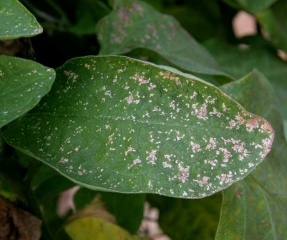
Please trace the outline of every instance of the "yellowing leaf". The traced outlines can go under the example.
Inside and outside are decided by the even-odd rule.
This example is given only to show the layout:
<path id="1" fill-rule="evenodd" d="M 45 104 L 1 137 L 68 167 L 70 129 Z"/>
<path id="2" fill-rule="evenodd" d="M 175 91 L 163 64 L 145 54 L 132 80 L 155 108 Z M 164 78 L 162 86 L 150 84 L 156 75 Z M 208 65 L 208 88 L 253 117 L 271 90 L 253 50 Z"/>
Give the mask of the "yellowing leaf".
<path id="1" fill-rule="evenodd" d="M 87 205 L 84 209 L 74 214 L 69 220 L 65 227 L 66 231 L 73 240 L 95 239 L 96 240 L 108 240 L 123 239 L 128 240 L 141 239 L 136 236 L 132 236 L 125 230 L 115 224 L 115 219 L 105 208 L 105 204 L 100 197 L 96 197 L 91 204 Z"/>
<path id="2" fill-rule="evenodd" d="M 96 218 L 92 217 L 86 217 L 84 218 L 78 219 L 72 222 L 67 224 L 65 227 L 65 229 L 69 236 L 74 240 L 91 240 L 89 239 L 98 240 L 114 240 L 119 239 L 130 240 L 135 239 L 131 236 L 130 236 L 128 232 L 122 229 L 116 225 L 112 223 Z"/>

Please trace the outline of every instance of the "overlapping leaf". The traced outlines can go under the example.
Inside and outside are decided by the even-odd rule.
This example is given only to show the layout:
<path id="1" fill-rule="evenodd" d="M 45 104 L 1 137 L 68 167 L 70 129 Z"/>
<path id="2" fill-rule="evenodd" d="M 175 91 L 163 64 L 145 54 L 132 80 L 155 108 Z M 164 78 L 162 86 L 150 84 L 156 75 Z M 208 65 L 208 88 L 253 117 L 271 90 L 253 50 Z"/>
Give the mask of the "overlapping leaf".
<path id="1" fill-rule="evenodd" d="M 0 56 L 0 103 L 1 101 L 0 110 L 0 127 L 6 124 L 32 109 L 50 89 L 55 77 L 55 72 L 53 69 L 42 66 L 42 65 L 32 61 L 23 59 L 6 56 Z"/>
<path id="2" fill-rule="evenodd" d="M 161 14 L 144 2 L 133 0 L 119 0 L 115 5 L 113 11 L 106 17 L 99 21 L 97 28 L 97 34 L 101 47 L 100 54 L 104 55 L 111 54 L 123 54 L 137 48 L 143 48 L 159 54 L 168 62 L 186 71 L 206 74 L 225 75 L 218 69 L 214 60 L 207 51 L 198 44 L 179 24 L 173 17 L 167 15 Z"/>
<path id="3" fill-rule="evenodd" d="M 260 163 L 270 150 L 273 139 L 273 131 L 269 123 L 263 119 L 247 112 L 238 104 L 214 86 L 194 77 L 169 68 L 161 67 L 141 61 L 119 56 L 108 56 L 96 57 L 92 56 L 70 60 L 57 70 L 57 80 L 52 90 L 32 112 L 4 132 L 4 136 L 9 144 L 42 161 L 51 166 L 72 180 L 84 186 L 94 189 L 122 192 L 137 193 L 141 192 L 156 193 L 175 197 L 200 198 L 214 193 L 245 177 Z"/>
<path id="4" fill-rule="evenodd" d="M 208 240 L 214 239 L 215 235 L 218 225 L 222 200 L 222 196 L 221 192 L 205 198 L 199 199 L 186 199 L 172 198 L 151 194 L 147 195 L 147 200 L 151 205 L 159 210 L 159 217 L 158 222 L 160 226 L 164 233 L 170 237 L 170 239 L 201 239 Z M 153 219 L 149 220 L 152 221 Z"/>
<path id="5" fill-rule="evenodd" d="M 281 61 L 273 52 L 270 52 L 266 47 L 257 48 L 252 45 L 249 49 L 243 50 L 237 47 L 225 44 L 218 41 L 210 41 L 204 45 L 212 52 L 218 62 L 224 71 L 225 71 L 236 79 L 243 77 L 247 73 L 251 71 L 255 68 L 259 70 L 267 77 L 274 88 L 278 97 L 280 102 L 280 107 L 279 105 L 280 112 L 284 119 L 287 119 L 287 96 L 286 92 L 287 86 L 287 66 L 286 62 Z"/>
<path id="6" fill-rule="evenodd" d="M 40 100 L 50 89 L 55 77 L 55 72 L 54 70 L 43 66 L 35 62 L 28 60 L 6 56 L 0 56 L 0 87 L 1 91 L 0 96 L 1 105 L 0 106 L 0 127 L 6 124 L 27 112 L 35 106 Z"/>
<path id="7" fill-rule="evenodd" d="M 0 2 L 0 40 L 7 39 L 12 39 L 16 38 L 33 36 L 42 33 L 43 29 L 32 14 L 17 0 L 4 0 Z"/>
<path id="8" fill-rule="evenodd" d="M 216 239 L 249 239 L 253 238 L 258 239 L 287 239 L 287 234 L 285 230 L 287 226 L 287 166 L 286 162 L 287 154 L 287 146 L 284 140 L 281 120 L 277 110 L 275 94 L 269 83 L 263 75 L 255 71 L 232 84 L 223 85 L 222 89 L 231 96 L 237 100 L 247 109 L 267 118 L 271 122 L 274 127 L 276 136 L 271 153 L 267 157 L 259 167 L 246 178 L 242 181 L 236 183 L 229 188 L 223 191 L 223 203 L 220 221 Z"/>

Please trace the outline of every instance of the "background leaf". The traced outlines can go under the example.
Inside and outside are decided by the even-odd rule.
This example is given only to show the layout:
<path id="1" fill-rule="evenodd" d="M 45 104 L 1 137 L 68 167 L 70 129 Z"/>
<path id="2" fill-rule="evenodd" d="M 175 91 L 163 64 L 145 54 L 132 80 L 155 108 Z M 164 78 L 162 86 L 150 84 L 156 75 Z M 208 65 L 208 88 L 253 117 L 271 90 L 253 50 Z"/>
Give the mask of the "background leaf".
<path id="1" fill-rule="evenodd" d="M 248 175 L 266 155 L 271 147 L 274 132 L 268 122 L 247 112 L 239 105 L 217 88 L 191 75 L 182 74 L 178 71 L 125 57 L 116 56 L 90 57 L 72 59 L 57 70 L 57 80 L 52 90 L 32 112 L 4 132 L 5 139 L 14 147 L 46 163 L 80 185 L 94 189 L 131 193 L 156 193 L 175 197 L 200 198 L 215 193 Z"/>
<path id="2" fill-rule="evenodd" d="M 287 52 L 287 29 L 286 31 L 287 20 L 286 15 L 287 1 L 279 1 L 270 8 L 256 14 L 256 18 L 263 28 L 267 33 L 270 40 L 277 48 Z"/>
<path id="3" fill-rule="evenodd" d="M 151 205 L 156 207 L 159 211 L 159 217 L 158 222 L 160 226 L 164 233 L 168 235 L 171 239 L 175 240 L 186 239 L 191 239 L 210 240 L 214 239 L 218 225 L 219 219 L 222 200 L 222 193 L 220 192 L 208 197 L 201 199 L 183 199 L 166 197 L 157 195 L 147 194 L 147 200 Z"/>
<path id="4" fill-rule="evenodd" d="M 140 214 L 135 213 L 135 222 L 138 222 L 137 228 L 132 231 L 137 231 L 143 215 L 143 205 L 144 195 L 131 195 L 104 193 L 97 193 L 95 198 L 95 191 L 94 196 L 91 202 L 82 209 L 71 216 L 66 225 L 65 229 L 72 239 L 88 239 L 92 238 L 101 240 L 102 239 L 140 239 L 136 236 L 132 236 L 125 230 L 115 224 L 119 224 L 119 220 L 124 218 L 125 215 L 130 218 L 126 223 L 130 222 L 127 226 L 131 227 L 133 218 L 127 213 L 131 210 L 133 212 L 135 206 L 140 208 Z M 81 196 L 86 196 L 92 194 L 90 189 L 88 193 L 84 188 L 75 199 Z M 131 203 L 129 211 L 125 205 L 127 205 Z M 116 216 L 113 215 L 112 212 L 118 215 Z M 141 200 L 137 203 L 134 201 Z M 81 233 L 83 230 L 85 234 Z M 121 210 L 121 204 L 123 208 Z"/>
<path id="5" fill-rule="evenodd" d="M 142 220 L 144 208 L 143 207 L 145 199 L 145 194 L 125 194 L 105 192 L 94 191 L 86 188 L 81 188 L 75 193 L 74 200 L 77 211 L 82 209 L 89 204 L 95 199 L 95 197 L 99 196 L 101 200 L 105 205 L 106 209 L 115 217 L 116 224 L 130 232 L 130 233 L 135 234 L 138 230 Z"/>
<path id="6" fill-rule="evenodd" d="M 111 8 L 108 7 L 106 1 L 98 0 L 72 0 L 68 1 L 64 0 L 21 0 L 25 5 L 37 18 L 37 19 L 44 29 L 43 33 L 32 38 L 31 39 L 38 62 L 46 66 L 56 68 L 60 66 L 69 59 L 80 56 L 91 55 L 97 55 L 99 52 L 99 45 L 95 33 L 95 28 L 96 22 L 110 12 Z"/>
<path id="7" fill-rule="evenodd" d="M 87 240 L 93 238 L 91 239 L 99 240 L 103 239 L 108 240 L 120 239 L 131 240 L 136 240 L 145 239 L 135 236 L 131 236 L 128 232 L 114 224 L 109 222 L 107 222 L 98 218 L 89 217 L 85 217 L 85 218 L 78 219 L 69 223 L 65 226 L 65 230 L 73 240 Z"/>
<path id="8" fill-rule="evenodd" d="M 75 186 L 76 185 L 50 167 L 19 151 L 16 151 L 17 157 L 16 159 L 10 159 L 4 156 L 3 162 L 0 162 L 2 171 L 7 174 L 7 170 L 11 170 L 11 172 L 16 174 L 17 178 L 10 175 L 10 179 L 7 179 L 13 188 L 14 195 L 24 203 L 28 202 L 32 212 L 33 210 L 42 220 L 42 236 L 58 239 L 68 239 L 66 233 L 62 229 L 65 222 L 71 213 L 71 211 L 62 216 L 58 214 L 60 208 L 62 208 L 59 203 L 61 192 Z M 36 211 L 37 203 L 41 207 Z M 6 166 L 4 165 L 10 162 L 10 166 Z M 23 181 L 26 185 L 22 188 Z M 13 166 L 11 164 L 15 161 Z M 21 195 L 18 194 L 20 190 Z M 11 183 L 11 179 L 14 179 Z M 15 179 L 19 181 L 17 183 Z M 19 196 L 22 196 L 21 200 Z M 20 166 L 16 163 L 21 164 Z"/>
<path id="9" fill-rule="evenodd" d="M 287 146 L 283 134 L 282 124 L 277 107 L 276 97 L 271 85 L 265 77 L 257 71 L 255 71 L 232 84 L 227 84 L 222 87 L 224 91 L 237 100 L 247 109 L 267 118 L 271 123 L 275 130 L 275 139 L 272 150 L 262 164 L 246 178 L 242 181 L 236 183 L 229 188 L 223 191 L 223 203 L 219 225 L 216 239 L 249 239 L 253 238 L 258 239 L 285 239 L 287 235 L 285 230 L 287 226 L 287 178 L 286 180 L 287 170 L 286 160 L 287 154 Z"/>
<path id="10" fill-rule="evenodd" d="M 16 0 L 4 0 L 6 1 L 1 1 L 0 6 L 0 40 L 9 39 L 13 39 L 23 37 L 27 37 L 36 35 L 42 33 L 43 29 L 37 21 L 35 17 L 20 3 Z"/>
<path id="11" fill-rule="evenodd" d="M 75 8 L 76 13 L 77 23 L 69 28 L 69 32 L 70 31 L 78 35 L 82 35 L 95 34 L 95 27 L 98 20 L 102 18 L 110 12 L 110 10 L 102 1 L 86 0 L 82 0 L 77 2 L 77 4 Z"/>
<path id="12" fill-rule="evenodd" d="M 259 44 L 257 41 L 258 47 L 254 43 L 255 39 L 250 39 L 249 43 L 248 41 L 249 48 L 243 50 L 236 46 L 227 44 L 214 40 L 209 41 L 204 44 L 215 57 L 222 69 L 232 76 L 236 79 L 243 77 L 247 73 L 251 71 L 256 68 L 261 72 L 267 77 L 274 88 L 279 99 L 280 103 L 279 107 L 281 115 L 285 119 L 287 119 L 287 97 L 286 93 L 287 85 L 287 64 L 280 59 L 263 41 L 262 46 L 258 38 Z"/>
<path id="13" fill-rule="evenodd" d="M 15 201 L 16 197 L 11 188 L 11 187 L 6 180 L 2 175 L 1 173 L 0 176 L 0 196 L 2 196 L 12 201 Z"/>
<path id="14" fill-rule="evenodd" d="M 38 203 L 41 207 L 41 211 L 44 223 L 46 224 L 50 232 L 50 235 L 54 237 L 54 239 L 69 239 L 63 228 L 68 218 L 72 213 L 71 209 L 63 215 L 59 215 L 59 209 L 63 207 L 63 202 L 60 206 L 61 192 L 65 191 L 75 186 L 75 184 L 66 178 L 56 173 L 54 177 L 50 177 L 41 184 L 34 189 L 34 193 Z M 41 175 L 40 171 L 36 175 L 38 178 L 42 176 L 44 180 L 45 176 Z M 42 168 L 51 168 L 47 166 L 43 166 Z"/>
<path id="15" fill-rule="evenodd" d="M 209 53 L 196 42 L 179 24 L 173 17 L 167 15 L 161 14 L 145 3 L 140 1 L 120 0 L 117 3 L 113 11 L 106 17 L 100 20 L 97 25 L 97 34 L 99 42 L 101 46 L 100 54 L 105 55 L 120 54 L 127 53 L 136 48 L 143 48 L 160 54 L 165 60 L 186 71 L 206 74 L 223 75 L 227 76 L 219 70 L 216 63 Z"/>
<path id="16" fill-rule="evenodd" d="M 237 8 L 241 8 L 251 13 L 256 13 L 265 9 L 269 7 L 278 0 L 224 0 L 225 2 L 230 4 L 232 6 Z"/>
<path id="17" fill-rule="evenodd" d="M 33 61 L 7 56 L 0 56 L 0 87 L 1 91 L 0 96 L 1 103 L 0 108 L 0 127 L 6 124 L 27 112 L 35 106 L 40 100 L 50 89 L 55 77 L 55 72 L 54 70 L 43 66 Z"/>
<path id="18" fill-rule="evenodd" d="M 11 188 L 11 187 L 7 181 L 1 173 L 0 174 L 0 196 L 2 196 L 12 201 L 15 200 L 15 196 L 16 197 Z M 1 135 L 0 136 L 0 164 L 2 159 L 3 153 L 3 143 L 4 141 Z"/>
<path id="19" fill-rule="evenodd" d="M 218 38 L 225 37 L 229 29 L 223 26 L 229 21 L 224 21 L 221 12 L 221 3 L 215 0 L 204 0 L 198 1 L 192 0 L 190 1 L 186 1 L 183 3 L 168 3 L 165 1 L 166 6 L 163 6 L 161 13 L 168 14 L 174 17 L 179 22 L 181 26 L 189 32 L 196 40 L 200 42 L 208 39 L 212 36 Z M 225 11 L 225 17 L 232 13 L 232 9 L 227 10 L 229 11 Z"/>
<path id="20" fill-rule="evenodd" d="M 75 186 L 75 185 L 73 182 L 66 178 L 60 175 L 56 175 L 56 176 L 50 178 L 45 181 L 39 186 L 35 190 L 35 194 L 39 202 L 43 201 L 49 198 L 51 198 L 58 195 L 62 192 L 71 188 Z"/>

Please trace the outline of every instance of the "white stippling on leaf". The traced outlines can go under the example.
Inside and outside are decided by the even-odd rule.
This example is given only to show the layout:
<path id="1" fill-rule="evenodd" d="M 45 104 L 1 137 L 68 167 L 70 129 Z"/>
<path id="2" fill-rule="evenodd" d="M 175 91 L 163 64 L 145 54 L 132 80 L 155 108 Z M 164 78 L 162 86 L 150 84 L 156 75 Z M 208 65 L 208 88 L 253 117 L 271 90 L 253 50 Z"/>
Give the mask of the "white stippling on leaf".
<path id="1" fill-rule="evenodd" d="M 190 75 L 183 74 L 139 60 L 118 56 L 90 56 L 69 61 L 57 70 L 59 80 L 51 91 L 34 110 L 13 126 L 14 131 L 22 134 L 20 140 L 9 132 L 9 139 L 17 147 L 26 149 L 25 136 L 30 136 L 32 149 L 27 149 L 32 155 L 53 167 L 76 182 L 92 188 L 99 188 L 109 191 L 136 193 L 142 192 L 155 193 L 176 197 L 199 198 L 210 195 L 227 187 L 245 177 L 254 169 L 270 151 L 273 139 L 273 130 L 268 122 L 245 111 L 239 104 L 215 87 Z M 153 37 L 151 28 L 148 36 Z"/>
<path id="2" fill-rule="evenodd" d="M 156 157 L 157 150 L 153 150 L 149 152 L 146 153 L 148 153 L 148 157 L 147 155 L 146 160 L 148 160 L 148 163 L 154 165 L 156 164 L 157 156 Z"/>
<path id="3" fill-rule="evenodd" d="M 183 167 L 180 163 L 179 166 L 179 172 L 178 179 L 183 183 L 185 183 L 189 177 L 189 169 L 190 167 L 189 166 Z"/>

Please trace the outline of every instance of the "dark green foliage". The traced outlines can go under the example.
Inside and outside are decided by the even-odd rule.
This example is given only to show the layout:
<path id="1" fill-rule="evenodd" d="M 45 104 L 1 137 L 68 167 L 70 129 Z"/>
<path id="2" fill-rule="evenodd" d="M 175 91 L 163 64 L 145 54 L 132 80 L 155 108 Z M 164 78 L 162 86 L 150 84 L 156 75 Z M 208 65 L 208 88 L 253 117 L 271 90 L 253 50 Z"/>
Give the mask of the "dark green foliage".
<path id="1" fill-rule="evenodd" d="M 287 145 L 287 80 L 286 59 L 278 57 L 278 51 L 287 51 L 286 13 L 287 5 L 285 0 L 125 0 L 20 0 L 4 0 L 0 5 L 0 195 L 42 220 L 42 239 L 99 239 L 111 236 L 123 236 L 127 239 L 143 239 L 139 230 L 143 220 L 151 220 L 143 213 L 146 202 L 159 210 L 158 223 L 164 234 L 175 240 L 206 239 L 287 239 L 287 174 L 286 169 Z M 232 21 L 241 9 L 253 15 L 257 25 L 257 34 L 239 39 L 235 38 Z M 59 217 L 59 201 L 62 192 L 81 185 L 73 197 L 76 213 L 71 210 Z M 83 223 L 91 229 L 102 229 L 89 232 Z M 0 238 L 4 228 L 0 223 Z"/>

